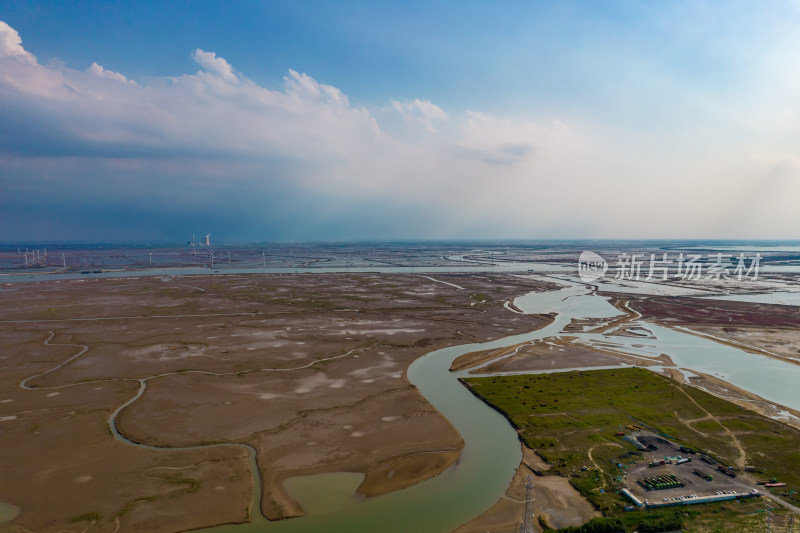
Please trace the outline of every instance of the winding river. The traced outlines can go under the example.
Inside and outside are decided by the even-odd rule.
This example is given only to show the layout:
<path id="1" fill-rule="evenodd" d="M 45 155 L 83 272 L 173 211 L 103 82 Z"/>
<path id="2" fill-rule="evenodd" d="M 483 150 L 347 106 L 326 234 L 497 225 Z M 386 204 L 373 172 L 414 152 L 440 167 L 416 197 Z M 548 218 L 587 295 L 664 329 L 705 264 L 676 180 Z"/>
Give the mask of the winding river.
<path id="1" fill-rule="evenodd" d="M 447 532 L 470 520 L 493 505 L 504 493 L 521 459 L 521 448 L 516 433 L 503 417 L 473 396 L 457 379 L 467 374 L 449 372 L 449 366 L 456 357 L 476 350 L 493 349 L 561 334 L 562 328 L 574 318 L 606 318 L 621 314 L 606 299 L 593 293 L 582 284 L 571 284 L 561 290 L 531 293 L 516 299 L 515 304 L 527 313 L 557 312 L 556 320 L 542 329 L 489 342 L 450 347 L 434 351 L 415 361 L 408 369 L 408 379 L 453 425 L 463 438 L 465 447 L 458 463 L 437 477 L 400 491 L 352 505 L 347 505 L 336 511 L 283 521 L 214 528 L 215 533 L 252 532 L 297 532 L 308 533 L 324 531 Z M 654 357 L 667 352 L 680 367 L 712 373 L 735 385 L 754 392 L 767 399 L 800 410 L 800 392 L 795 388 L 800 379 L 800 366 L 753 354 L 694 335 L 662 327 L 640 320 L 635 324 L 654 333 L 654 338 L 644 340 L 634 338 L 593 334 L 577 334 L 588 343 L 615 343 L 620 350 L 644 357 Z"/>
<path id="2" fill-rule="evenodd" d="M 254 522 L 246 524 L 221 526 L 204 530 L 216 533 L 294 532 L 299 533 L 378 531 L 385 533 L 441 533 L 449 531 L 470 520 L 493 505 L 504 493 L 521 459 L 521 448 L 515 431 L 503 417 L 473 396 L 458 380 L 465 372 L 451 373 L 449 368 L 453 360 L 463 354 L 479 350 L 494 349 L 562 334 L 562 329 L 574 318 L 604 318 L 621 314 L 606 299 L 593 293 L 583 285 L 574 283 L 560 290 L 528 294 L 516 299 L 515 304 L 527 313 L 558 312 L 555 321 L 539 330 L 483 343 L 475 343 L 436 350 L 414 361 L 407 371 L 408 380 L 418 388 L 424 397 L 450 421 L 463 438 L 465 446 L 458 463 L 438 476 L 405 489 L 326 512 L 313 513 L 300 518 L 272 522 L 266 521 L 256 510 Z M 613 343 L 622 350 L 643 357 L 654 357 L 665 352 L 681 367 L 718 375 L 730 383 L 752 391 L 769 400 L 800 410 L 800 394 L 794 385 L 800 381 L 800 366 L 756 355 L 691 334 L 661 327 L 639 320 L 636 325 L 654 333 L 653 338 L 642 339 L 594 334 L 577 334 L 584 343 Z M 260 499 L 261 487 L 254 461 L 255 452 L 251 447 L 240 444 L 250 455 L 255 486 L 254 507 Z M 146 384 L 140 383 L 139 393 L 110 416 L 112 428 L 117 414 L 141 395 Z M 127 440 L 114 429 L 115 437 L 129 444 Z"/>
<path id="3" fill-rule="evenodd" d="M 218 533 L 283 532 L 301 532 L 305 533 L 362 531 L 438 533 L 449 531 L 476 516 L 494 504 L 507 488 L 522 457 L 520 445 L 515 431 L 502 416 L 477 399 L 456 380 L 460 374 L 449 372 L 450 365 L 457 356 L 477 350 L 497 348 L 556 334 L 569 320 L 565 315 L 542 329 L 493 341 L 450 347 L 434 351 L 415 361 L 408 369 L 408 379 L 453 425 L 463 438 L 465 446 L 458 463 L 440 475 L 411 487 L 327 513 L 274 522 L 255 522 L 250 524 L 218 527 L 207 530 Z"/>

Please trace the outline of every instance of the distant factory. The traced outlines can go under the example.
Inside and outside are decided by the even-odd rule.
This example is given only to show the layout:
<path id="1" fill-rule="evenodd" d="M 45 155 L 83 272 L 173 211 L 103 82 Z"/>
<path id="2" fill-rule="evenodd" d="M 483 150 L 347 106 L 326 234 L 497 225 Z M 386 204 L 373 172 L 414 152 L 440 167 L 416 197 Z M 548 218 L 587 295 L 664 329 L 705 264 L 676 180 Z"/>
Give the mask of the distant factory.
<path id="1" fill-rule="evenodd" d="M 191 242 L 187 242 L 187 245 L 194 247 L 200 246 L 209 247 L 211 246 L 210 235 L 212 234 L 206 234 L 204 238 L 201 238 L 198 242 L 196 239 L 194 233 Z"/>

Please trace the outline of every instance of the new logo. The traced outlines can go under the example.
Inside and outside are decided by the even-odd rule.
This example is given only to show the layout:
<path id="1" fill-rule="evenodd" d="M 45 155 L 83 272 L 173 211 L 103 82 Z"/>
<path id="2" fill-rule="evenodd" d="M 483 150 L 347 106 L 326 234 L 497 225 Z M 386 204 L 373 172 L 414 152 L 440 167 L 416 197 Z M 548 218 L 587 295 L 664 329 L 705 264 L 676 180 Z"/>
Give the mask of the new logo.
<path id="1" fill-rule="evenodd" d="M 604 276 L 608 269 L 608 265 L 605 259 L 595 252 L 589 251 L 583 251 L 579 257 L 578 268 L 578 272 L 581 280 L 586 283 L 590 283 Z"/>

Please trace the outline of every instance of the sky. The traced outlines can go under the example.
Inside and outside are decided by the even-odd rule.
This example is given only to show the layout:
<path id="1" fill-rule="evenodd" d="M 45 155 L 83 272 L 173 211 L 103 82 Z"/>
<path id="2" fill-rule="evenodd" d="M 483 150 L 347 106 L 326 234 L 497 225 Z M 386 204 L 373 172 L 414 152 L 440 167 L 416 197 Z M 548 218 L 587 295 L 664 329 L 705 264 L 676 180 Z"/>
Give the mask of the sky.
<path id="1" fill-rule="evenodd" d="M 208 232 L 218 241 L 461 239 L 797 239 L 800 225 L 800 1 L 554 1 L 324 2 L 320 1 L 86 2 L 0 0 L 0 241 L 185 241 Z"/>

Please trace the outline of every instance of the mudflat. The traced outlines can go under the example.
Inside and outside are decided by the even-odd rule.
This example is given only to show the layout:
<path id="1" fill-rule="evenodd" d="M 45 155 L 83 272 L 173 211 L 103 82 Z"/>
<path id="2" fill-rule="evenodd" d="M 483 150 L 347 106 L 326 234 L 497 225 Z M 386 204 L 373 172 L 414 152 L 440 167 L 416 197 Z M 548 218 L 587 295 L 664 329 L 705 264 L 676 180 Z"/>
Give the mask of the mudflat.
<path id="1" fill-rule="evenodd" d="M 16 284 L 13 290 L 0 292 L 0 437 L 2 441 L 0 500 L 22 509 L 17 517 L 0 527 L 0 531 L 84 531 L 178 531 L 249 520 L 261 512 L 270 520 L 302 515 L 303 509 L 283 490 L 283 480 L 299 475 L 343 471 L 366 474 L 358 491 L 367 498 L 396 490 L 436 475 L 456 461 L 463 443 L 454 428 L 406 381 L 405 370 L 414 359 L 439 347 L 497 338 L 536 329 L 544 319 L 514 313 L 503 306 L 508 299 L 540 287 L 533 281 L 508 275 L 291 274 L 85 280 Z M 253 446 L 263 490 L 262 500 L 253 504 L 253 479 L 246 449 L 232 443 Z M 121 440 L 112 435 L 110 424 L 121 434 Z M 115 418 L 111 413 L 131 401 Z"/>

